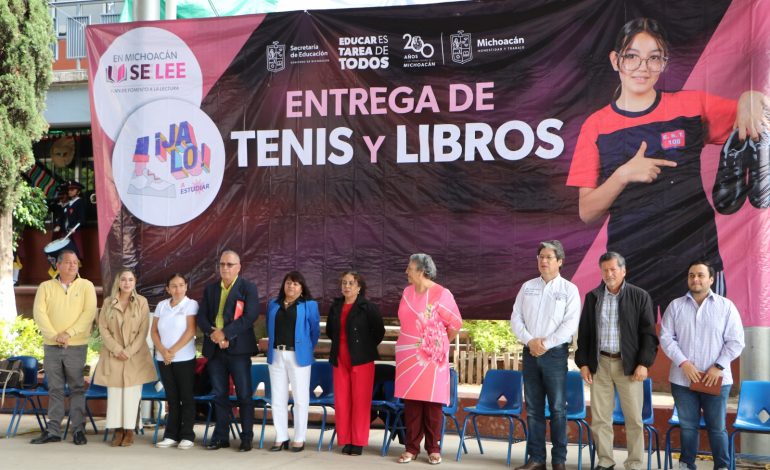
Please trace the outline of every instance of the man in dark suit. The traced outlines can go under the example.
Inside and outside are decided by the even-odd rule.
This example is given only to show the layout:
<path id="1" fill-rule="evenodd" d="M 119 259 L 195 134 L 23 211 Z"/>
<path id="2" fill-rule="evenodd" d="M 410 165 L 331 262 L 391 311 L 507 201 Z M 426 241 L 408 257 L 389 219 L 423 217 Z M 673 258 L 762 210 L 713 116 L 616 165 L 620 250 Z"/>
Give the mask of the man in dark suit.
<path id="1" fill-rule="evenodd" d="M 208 360 L 207 367 L 212 385 L 212 391 L 215 396 L 216 424 L 212 438 L 206 448 L 210 450 L 230 447 L 228 438 L 231 409 L 229 401 L 229 377 L 232 376 L 239 407 L 242 431 L 239 451 L 246 452 L 252 449 L 254 413 L 253 393 L 251 381 L 251 357 L 257 353 L 257 344 L 253 329 L 253 325 L 259 315 L 259 300 L 257 288 L 254 284 L 238 276 L 241 268 L 239 255 L 232 250 L 222 252 L 219 263 L 220 281 L 206 286 L 197 316 L 197 323 L 204 335 L 203 354 Z"/>

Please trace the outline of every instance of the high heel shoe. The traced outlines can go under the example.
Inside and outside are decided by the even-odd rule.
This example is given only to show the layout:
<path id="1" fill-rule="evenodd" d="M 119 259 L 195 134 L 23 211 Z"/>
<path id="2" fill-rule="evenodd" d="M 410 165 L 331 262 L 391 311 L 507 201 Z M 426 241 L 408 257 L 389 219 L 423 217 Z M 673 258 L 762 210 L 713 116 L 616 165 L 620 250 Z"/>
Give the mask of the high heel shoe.
<path id="1" fill-rule="evenodd" d="M 301 446 L 296 446 L 292 445 L 290 448 L 291 452 L 295 452 L 295 453 L 303 451 L 305 447 L 305 443 L 303 441 Z"/>
<path id="2" fill-rule="evenodd" d="M 289 448 L 289 441 L 287 440 L 282 442 L 274 444 L 270 449 L 271 452 L 275 452 L 287 449 Z"/>

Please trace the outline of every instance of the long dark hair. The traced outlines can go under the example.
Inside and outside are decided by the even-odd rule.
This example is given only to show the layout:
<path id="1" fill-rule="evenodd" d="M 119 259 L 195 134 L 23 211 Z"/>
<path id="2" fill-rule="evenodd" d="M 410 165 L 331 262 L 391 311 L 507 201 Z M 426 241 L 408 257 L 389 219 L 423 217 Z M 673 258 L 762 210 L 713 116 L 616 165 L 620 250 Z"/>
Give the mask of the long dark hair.
<path id="1" fill-rule="evenodd" d="M 285 275 L 281 283 L 278 294 L 277 299 L 279 303 L 285 299 L 285 295 L 284 286 L 287 280 L 299 283 L 302 287 L 302 291 L 299 298 L 303 300 L 307 300 L 312 299 L 312 295 L 306 283 L 304 276 L 298 271 L 291 271 Z"/>
<path id="2" fill-rule="evenodd" d="M 670 48 L 666 33 L 661 24 L 656 19 L 640 17 L 630 20 L 622 27 L 617 36 L 615 43 L 614 50 L 618 56 L 616 65 L 620 69 L 620 57 L 628 48 L 638 34 L 642 33 L 646 33 L 655 39 L 663 53 L 664 56 L 668 57 Z M 622 86 L 618 85 L 613 96 L 613 102 L 619 98 Z"/>

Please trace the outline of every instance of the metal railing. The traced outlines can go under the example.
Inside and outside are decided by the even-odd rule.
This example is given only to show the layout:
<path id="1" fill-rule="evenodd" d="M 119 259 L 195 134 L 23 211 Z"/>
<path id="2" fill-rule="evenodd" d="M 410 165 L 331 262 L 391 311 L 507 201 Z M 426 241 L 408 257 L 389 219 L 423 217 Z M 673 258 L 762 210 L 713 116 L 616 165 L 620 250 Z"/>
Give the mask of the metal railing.
<path id="1" fill-rule="evenodd" d="M 76 69 L 81 69 L 79 59 L 86 58 L 85 31 L 86 25 L 95 24 L 118 23 L 123 6 L 123 1 L 87 0 L 51 0 L 48 4 L 53 20 L 57 41 L 64 37 L 66 54 L 66 59 L 76 59 Z M 55 60 L 59 60 L 58 51 L 58 45 L 54 45 Z"/>

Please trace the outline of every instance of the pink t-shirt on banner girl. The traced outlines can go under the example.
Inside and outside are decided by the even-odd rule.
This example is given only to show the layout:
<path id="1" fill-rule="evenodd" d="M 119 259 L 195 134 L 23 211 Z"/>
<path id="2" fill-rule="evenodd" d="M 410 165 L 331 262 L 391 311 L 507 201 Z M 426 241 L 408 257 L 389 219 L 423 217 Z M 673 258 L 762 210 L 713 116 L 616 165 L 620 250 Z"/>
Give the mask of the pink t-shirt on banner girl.
<path id="1" fill-rule="evenodd" d="M 405 288 L 400 303 L 398 313 L 400 324 L 400 332 L 396 346 L 396 364 L 395 397 L 445 404 L 449 404 L 449 340 L 447 334 L 447 329 L 459 330 L 462 325 L 462 319 L 454 298 L 450 291 L 436 284 L 420 295 L 412 285 Z"/>

